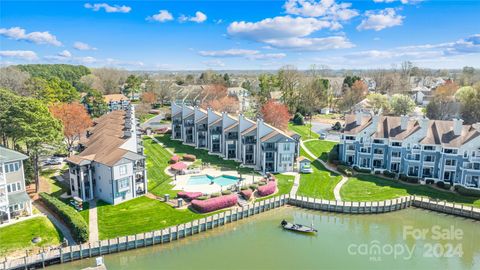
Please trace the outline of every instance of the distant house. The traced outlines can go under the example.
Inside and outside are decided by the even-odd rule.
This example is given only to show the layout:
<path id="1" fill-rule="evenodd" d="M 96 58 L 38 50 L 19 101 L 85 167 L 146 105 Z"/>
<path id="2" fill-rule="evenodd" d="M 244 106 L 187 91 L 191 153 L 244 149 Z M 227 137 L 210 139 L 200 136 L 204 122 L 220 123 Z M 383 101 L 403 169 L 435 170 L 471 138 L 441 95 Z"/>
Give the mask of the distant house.
<path id="1" fill-rule="evenodd" d="M 321 114 L 330 114 L 330 108 L 324 107 L 326 108 L 322 108 L 321 110 Z"/>
<path id="2" fill-rule="evenodd" d="M 308 158 L 301 156 L 297 159 L 299 171 L 301 173 L 312 173 L 313 171 L 312 167 L 311 166 L 311 162 Z"/>
<path id="3" fill-rule="evenodd" d="M 229 96 L 235 97 L 238 99 L 240 106 L 240 111 L 242 112 L 246 111 L 250 107 L 250 103 L 249 92 L 247 89 L 240 87 L 229 87 L 227 90 Z"/>
<path id="4" fill-rule="evenodd" d="M 104 100 L 107 104 L 109 111 L 125 110 L 129 107 L 130 103 L 130 99 L 124 95 L 122 94 L 108 94 L 110 95 L 105 95 L 103 96 Z"/>
<path id="5" fill-rule="evenodd" d="M 26 192 L 26 188 L 25 181 L 23 161 L 29 158 L 25 155 L 20 153 L 0 146 L 0 223 L 8 222 L 14 217 L 22 215 L 32 215 L 32 208 L 31 201 Z"/>

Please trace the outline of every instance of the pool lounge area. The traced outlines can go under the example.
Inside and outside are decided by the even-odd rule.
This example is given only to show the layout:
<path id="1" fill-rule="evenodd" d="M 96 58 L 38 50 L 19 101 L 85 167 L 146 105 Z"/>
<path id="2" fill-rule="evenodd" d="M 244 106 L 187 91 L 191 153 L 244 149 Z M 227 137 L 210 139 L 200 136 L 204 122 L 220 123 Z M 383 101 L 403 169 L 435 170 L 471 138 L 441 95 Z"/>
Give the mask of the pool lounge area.
<path id="1" fill-rule="evenodd" d="M 205 194 L 209 194 L 223 191 L 234 187 L 236 184 L 241 183 L 241 185 L 249 185 L 255 181 L 259 181 L 262 177 L 258 175 L 246 174 L 241 175 L 235 171 L 223 171 L 212 168 L 206 168 L 198 173 L 183 175 L 177 175 L 175 180 L 171 181 L 174 186 L 172 190 L 178 190 L 190 192 L 201 192 Z"/>

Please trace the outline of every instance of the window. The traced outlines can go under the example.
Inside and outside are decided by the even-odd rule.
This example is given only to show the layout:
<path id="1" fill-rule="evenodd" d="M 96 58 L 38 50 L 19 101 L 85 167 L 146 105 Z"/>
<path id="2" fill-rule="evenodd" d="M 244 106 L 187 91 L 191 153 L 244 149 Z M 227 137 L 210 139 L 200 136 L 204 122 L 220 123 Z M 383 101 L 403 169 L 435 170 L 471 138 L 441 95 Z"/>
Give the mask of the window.
<path id="1" fill-rule="evenodd" d="M 392 142 L 391 146 L 392 145 L 394 147 L 401 147 L 402 145 L 402 143 L 400 142 Z"/>
<path id="2" fill-rule="evenodd" d="M 355 140 L 355 137 L 353 136 L 346 136 L 346 138 L 345 136 L 346 140 Z"/>
<path id="3" fill-rule="evenodd" d="M 20 166 L 19 162 L 12 162 L 14 163 L 9 163 L 5 164 L 5 172 L 7 173 L 11 172 L 15 172 L 19 170 Z"/>
<path id="4" fill-rule="evenodd" d="M 129 178 L 124 178 L 117 181 L 117 189 L 119 190 L 123 190 L 128 188 L 129 186 Z"/>
<path id="5" fill-rule="evenodd" d="M 427 162 L 434 162 L 435 160 L 435 156 L 431 155 L 428 155 L 424 156 L 424 161 Z"/>
<path id="6" fill-rule="evenodd" d="M 458 153 L 458 149 L 444 149 L 443 152 L 447 154 L 456 154 Z"/>
<path id="7" fill-rule="evenodd" d="M 284 146 L 284 151 L 290 151 L 290 144 L 285 143 Z"/>
<path id="8" fill-rule="evenodd" d="M 119 172 L 120 176 L 126 175 L 127 173 L 127 165 L 121 165 L 119 168 Z"/>
<path id="9" fill-rule="evenodd" d="M 374 139 L 373 143 L 378 144 L 383 144 L 384 143 L 383 140 L 375 139 Z"/>
<path id="10" fill-rule="evenodd" d="M 20 182 L 15 182 L 17 183 L 12 183 L 7 185 L 7 190 L 9 193 L 12 192 L 20 191 L 21 190 L 21 186 Z"/>
<path id="11" fill-rule="evenodd" d="M 456 160 L 452 159 L 446 159 L 445 161 L 445 165 L 448 166 L 456 166 Z"/>
<path id="12" fill-rule="evenodd" d="M 392 157 L 398 158 L 401 157 L 401 152 L 399 151 L 393 151 L 392 153 Z"/>
<path id="13" fill-rule="evenodd" d="M 434 151 L 435 150 L 435 146 L 424 146 L 423 149 L 427 151 Z"/>

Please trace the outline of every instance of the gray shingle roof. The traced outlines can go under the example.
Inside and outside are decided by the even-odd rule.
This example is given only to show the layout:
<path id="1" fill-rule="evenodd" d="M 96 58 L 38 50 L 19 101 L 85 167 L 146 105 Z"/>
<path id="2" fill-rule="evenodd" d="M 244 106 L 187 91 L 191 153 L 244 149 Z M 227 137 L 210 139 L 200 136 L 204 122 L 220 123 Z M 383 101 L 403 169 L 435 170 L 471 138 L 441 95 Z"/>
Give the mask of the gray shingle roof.
<path id="1" fill-rule="evenodd" d="M 29 157 L 25 155 L 16 151 L 0 146 L 0 162 L 9 162 L 13 161 L 24 160 L 28 158 Z"/>

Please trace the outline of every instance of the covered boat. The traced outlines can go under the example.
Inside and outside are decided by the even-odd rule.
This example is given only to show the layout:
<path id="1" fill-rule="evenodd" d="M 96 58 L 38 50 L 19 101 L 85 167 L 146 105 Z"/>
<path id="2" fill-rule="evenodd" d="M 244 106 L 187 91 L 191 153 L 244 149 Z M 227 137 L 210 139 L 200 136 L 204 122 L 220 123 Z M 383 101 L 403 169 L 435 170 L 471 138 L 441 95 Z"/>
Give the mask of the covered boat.
<path id="1" fill-rule="evenodd" d="M 285 220 L 284 219 L 281 223 L 281 225 L 284 229 L 298 232 L 305 233 L 316 233 L 317 231 L 315 228 L 299 224 L 296 224 L 290 223 Z"/>

